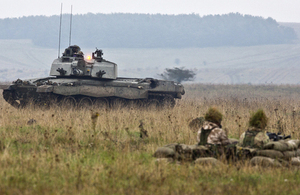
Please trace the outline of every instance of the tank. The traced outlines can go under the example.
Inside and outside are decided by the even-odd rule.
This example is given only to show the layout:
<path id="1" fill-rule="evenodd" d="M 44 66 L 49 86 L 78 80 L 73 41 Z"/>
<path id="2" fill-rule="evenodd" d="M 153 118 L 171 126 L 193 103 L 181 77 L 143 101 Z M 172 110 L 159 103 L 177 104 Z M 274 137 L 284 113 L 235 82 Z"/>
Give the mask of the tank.
<path id="1" fill-rule="evenodd" d="M 84 55 L 79 46 L 75 45 L 67 47 L 62 56 L 53 61 L 50 71 L 50 76 L 45 78 L 32 79 L 24 80 L 18 79 L 8 86 L 3 88 L 3 97 L 7 102 L 16 108 L 23 108 L 29 105 L 47 106 L 56 105 L 70 107 L 111 107 L 115 105 L 125 105 L 132 104 L 143 107 L 148 106 L 154 106 L 158 107 L 167 106 L 174 107 L 175 103 L 175 99 L 180 99 L 185 92 L 182 85 L 173 81 L 160 80 L 152 78 L 128 78 L 118 77 L 117 70 L 117 64 L 103 59 L 103 51 L 96 48 L 96 51 L 92 53 L 91 59 L 84 59 Z"/>

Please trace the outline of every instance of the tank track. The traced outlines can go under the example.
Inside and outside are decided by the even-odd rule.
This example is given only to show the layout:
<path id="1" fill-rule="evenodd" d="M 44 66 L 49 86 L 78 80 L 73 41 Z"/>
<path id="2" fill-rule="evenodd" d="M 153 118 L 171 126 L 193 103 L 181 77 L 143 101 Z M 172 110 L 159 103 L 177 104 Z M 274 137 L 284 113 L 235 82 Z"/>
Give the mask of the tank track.
<path id="1" fill-rule="evenodd" d="M 96 107 L 100 108 L 129 107 L 147 108 L 151 107 L 158 108 L 173 108 L 175 105 L 175 100 L 173 96 L 168 94 L 156 94 L 158 93 L 149 94 L 149 99 L 138 99 L 130 100 L 122 98 L 115 97 L 99 98 L 90 97 L 78 95 L 79 96 L 64 96 L 51 93 L 39 94 L 37 98 L 32 99 L 24 98 L 19 98 L 17 94 L 12 90 L 3 90 L 3 96 L 6 102 L 7 102 L 14 107 L 19 109 L 24 108 L 29 106 L 40 107 L 47 107 L 56 106 L 68 108 L 77 108 L 81 109 L 86 108 L 96 108 Z"/>

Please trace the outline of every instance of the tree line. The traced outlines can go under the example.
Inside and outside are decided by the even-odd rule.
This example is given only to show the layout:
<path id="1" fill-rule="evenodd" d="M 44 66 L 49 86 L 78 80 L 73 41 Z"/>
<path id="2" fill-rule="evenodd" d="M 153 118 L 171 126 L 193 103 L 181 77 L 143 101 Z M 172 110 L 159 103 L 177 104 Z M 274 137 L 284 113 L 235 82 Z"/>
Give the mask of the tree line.
<path id="1" fill-rule="evenodd" d="M 72 21 L 72 44 L 76 44 L 82 47 L 116 47 L 131 48 L 184 47 L 206 47 L 229 46 L 247 46 L 267 44 L 283 44 L 291 42 L 297 38 L 295 31 L 292 28 L 281 26 L 272 18 L 265 18 L 248 15 L 244 15 L 237 13 L 233 13 L 222 15 L 210 15 L 201 17 L 197 14 L 179 15 L 143 14 L 126 14 L 122 13 L 110 14 L 95 14 L 89 13 L 81 15 L 73 15 Z M 39 46 L 55 48 L 58 46 L 59 22 L 59 16 L 31 16 L 27 17 L 0 19 L 0 39 L 31 39 L 33 43 Z M 62 46 L 68 46 L 69 40 L 69 23 L 70 15 L 64 13 L 62 23 Z"/>

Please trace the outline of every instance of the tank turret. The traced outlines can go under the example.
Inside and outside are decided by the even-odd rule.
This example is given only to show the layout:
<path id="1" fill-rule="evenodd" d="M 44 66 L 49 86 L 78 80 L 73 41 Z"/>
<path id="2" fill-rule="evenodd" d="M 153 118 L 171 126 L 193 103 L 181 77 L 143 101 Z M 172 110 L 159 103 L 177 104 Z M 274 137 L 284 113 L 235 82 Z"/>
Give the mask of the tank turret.
<path id="1" fill-rule="evenodd" d="M 114 63 L 103 59 L 103 54 L 102 50 L 97 49 L 92 55 L 92 60 L 85 60 L 84 55 L 79 46 L 73 45 L 66 48 L 62 56 L 54 60 L 52 64 L 50 72 L 50 76 L 65 77 L 89 77 L 103 79 L 117 79 L 117 65 Z"/>

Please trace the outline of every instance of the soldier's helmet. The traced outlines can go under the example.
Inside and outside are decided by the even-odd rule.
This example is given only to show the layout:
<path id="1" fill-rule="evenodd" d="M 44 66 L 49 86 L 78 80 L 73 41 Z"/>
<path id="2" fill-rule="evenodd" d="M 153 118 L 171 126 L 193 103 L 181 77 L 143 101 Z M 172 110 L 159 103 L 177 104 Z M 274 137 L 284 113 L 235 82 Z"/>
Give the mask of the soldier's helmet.
<path id="1" fill-rule="evenodd" d="M 78 45 L 74 45 L 72 46 L 68 46 L 73 49 L 74 53 L 75 52 L 81 51 L 81 49 Z"/>
<path id="2" fill-rule="evenodd" d="M 222 117 L 223 117 L 221 113 L 216 109 L 218 108 L 212 107 L 206 112 L 204 119 L 205 117 L 205 120 L 216 124 L 220 126 L 221 126 Z"/>

